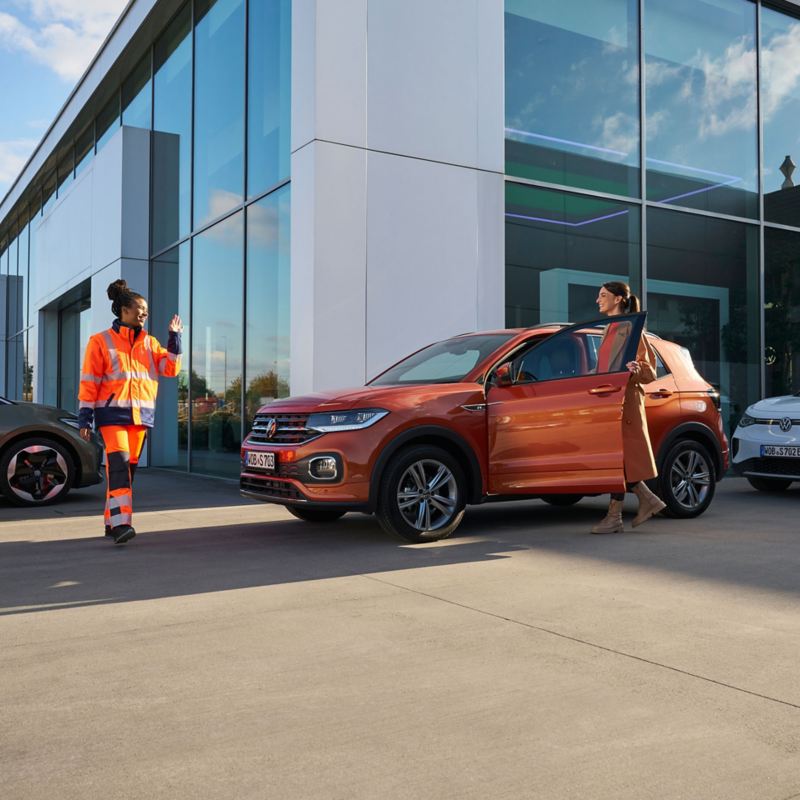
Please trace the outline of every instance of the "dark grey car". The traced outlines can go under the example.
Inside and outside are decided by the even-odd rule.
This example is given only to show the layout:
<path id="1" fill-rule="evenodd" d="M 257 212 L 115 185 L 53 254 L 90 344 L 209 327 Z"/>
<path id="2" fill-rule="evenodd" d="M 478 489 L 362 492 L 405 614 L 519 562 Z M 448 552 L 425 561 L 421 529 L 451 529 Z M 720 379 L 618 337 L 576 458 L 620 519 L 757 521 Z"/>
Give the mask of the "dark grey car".
<path id="1" fill-rule="evenodd" d="M 0 397 L 0 492 L 14 505 L 42 505 L 56 502 L 64 498 L 71 489 L 97 484 L 103 479 L 100 470 L 102 450 L 94 434 L 90 443 L 80 439 L 77 417 L 73 413 L 47 406 L 23 402 L 12 402 Z"/>

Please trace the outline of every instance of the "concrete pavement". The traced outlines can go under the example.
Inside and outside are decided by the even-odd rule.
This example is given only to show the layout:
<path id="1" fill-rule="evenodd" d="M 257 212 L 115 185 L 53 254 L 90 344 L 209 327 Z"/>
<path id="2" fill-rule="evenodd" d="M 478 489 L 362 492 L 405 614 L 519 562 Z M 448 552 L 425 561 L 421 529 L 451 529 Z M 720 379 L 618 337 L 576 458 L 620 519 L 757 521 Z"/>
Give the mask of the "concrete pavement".
<path id="1" fill-rule="evenodd" d="M 800 489 L 774 496 L 759 495 L 738 478 L 724 481 L 708 514 L 687 522 L 659 519 L 627 535 L 596 537 L 586 533 L 603 509 L 599 498 L 562 510 L 537 502 L 490 505 L 470 510 L 454 539 L 414 547 L 385 536 L 371 518 L 353 514 L 332 525 L 303 524 L 276 507 L 241 500 L 233 483 L 144 470 L 137 478 L 136 540 L 117 548 L 101 537 L 101 488 L 74 493 L 63 505 L 26 513 L 0 504 L 0 770 L 3 798 L 534 798 L 787 800 L 800 795 L 800 525 Z"/>

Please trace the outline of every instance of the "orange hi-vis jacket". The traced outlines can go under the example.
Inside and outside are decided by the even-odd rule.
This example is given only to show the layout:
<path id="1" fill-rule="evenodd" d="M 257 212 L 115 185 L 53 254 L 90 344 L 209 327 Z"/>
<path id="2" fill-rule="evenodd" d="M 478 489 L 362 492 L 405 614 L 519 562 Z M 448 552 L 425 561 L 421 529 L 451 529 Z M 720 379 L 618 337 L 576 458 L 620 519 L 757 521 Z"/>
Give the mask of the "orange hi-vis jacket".
<path id="1" fill-rule="evenodd" d="M 179 333 L 170 332 L 167 348 L 143 330 L 123 326 L 116 319 L 110 329 L 91 336 L 86 350 L 79 388 L 79 419 L 81 427 L 113 425 L 141 425 L 153 427 L 159 376 L 176 377 L 180 369 L 181 342 Z"/>

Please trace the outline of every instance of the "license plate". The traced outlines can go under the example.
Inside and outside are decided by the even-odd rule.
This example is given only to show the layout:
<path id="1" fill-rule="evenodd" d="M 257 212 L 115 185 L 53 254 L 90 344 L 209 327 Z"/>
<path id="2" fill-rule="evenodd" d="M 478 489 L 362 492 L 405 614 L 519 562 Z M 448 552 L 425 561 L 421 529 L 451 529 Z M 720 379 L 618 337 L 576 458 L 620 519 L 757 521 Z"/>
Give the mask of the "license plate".
<path id="1" fill-rule="evenodd" d="M 275 467 L 275 452 L 248 451 L 246 459 L 246 465 L 251 468 L 270 471 L 274 471 Z"/>
<path id="2" fill-rule="evenodd" d="M 760 449 L 762 457 L 800 458 L 800 446 L 789 446 L 767 445 L 762 445 Z"/>

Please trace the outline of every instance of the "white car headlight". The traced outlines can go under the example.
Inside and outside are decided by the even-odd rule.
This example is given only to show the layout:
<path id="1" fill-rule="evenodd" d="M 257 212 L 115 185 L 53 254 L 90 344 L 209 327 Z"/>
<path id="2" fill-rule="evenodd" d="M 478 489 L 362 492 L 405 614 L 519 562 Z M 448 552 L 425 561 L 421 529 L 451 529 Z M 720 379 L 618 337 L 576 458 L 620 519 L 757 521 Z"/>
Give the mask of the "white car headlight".
<path id="1" fill-rule="evenodd" d="M 748 427 L 756 423 L 757 421 L 754 417 L 750 416 L 746 411 L 740 419 L 738 423 L 739 427 Z"/>
<path id="2" fill-rule="evenodd" d="M 359 409 L 355 410 L 326 413 L 315 413 L 310 415 L 307 422 L 307 427 L 323 433 L 348 431 L 364 429 L 374 424 L 387 415 L 388 411 L 381 409 Z"/>

